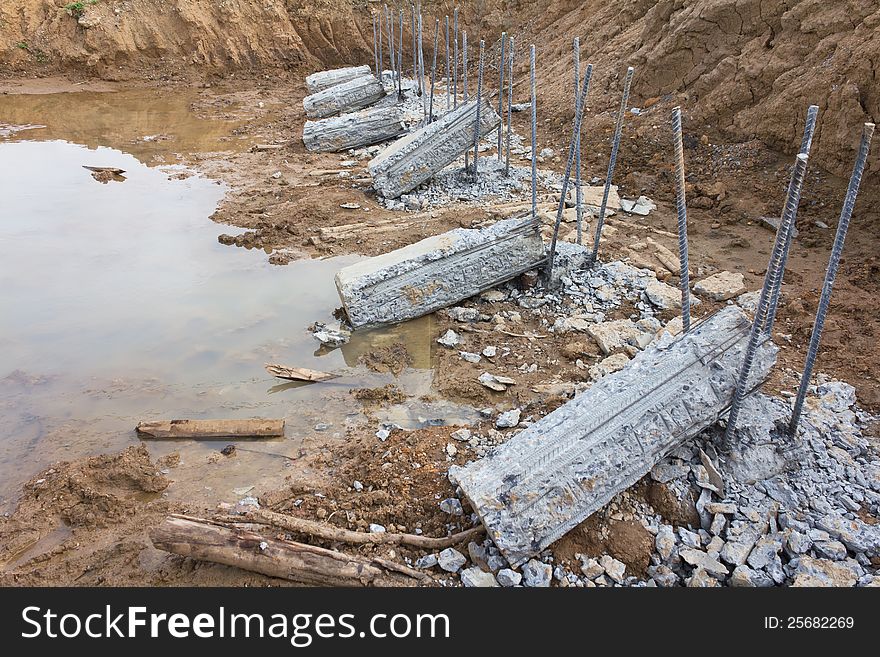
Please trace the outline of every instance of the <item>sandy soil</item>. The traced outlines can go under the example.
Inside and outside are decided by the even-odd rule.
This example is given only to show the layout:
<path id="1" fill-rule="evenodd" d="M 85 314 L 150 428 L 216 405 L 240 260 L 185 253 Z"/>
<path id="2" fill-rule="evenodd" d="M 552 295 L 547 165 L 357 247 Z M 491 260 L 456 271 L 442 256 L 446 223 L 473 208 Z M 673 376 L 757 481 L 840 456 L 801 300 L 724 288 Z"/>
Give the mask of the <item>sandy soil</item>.
<path id="1" fill-rule="evenodd" d="M 557 150 L 542 166 L 561 170 L 570 127 L 570 38 L 578 31 L 588 33 L 583 57 L 597 65 L 583 143 L 587 176 L 604 176 L 620 80 L 615 70 L 631 62 L 638 70 L 631 103 L 643 111 L 628 116 L 616 178 L 623 196 L 649 195 L 659 206 L 648 218 L 612 218 L 616 233 L 603 242 L 603 260 L 629 255 L 628 246 L 649 237 L 674 250 L 675 219 L 667 122 L 671 106 L 681 103 L 685 111 L 691 259 L 695 279 L 725 269 L 745 272 L 749 289 L 759 287 L 774 236 L 758 219 L 779 214 L 807 102 L 818 101 L 822 111 L 776 329 L 782 351 L 771 389 L 791 388 L 802 363 L 830 247 L 861 122 L 880 115 L 875 79 L 880 60 L 877 3 L 855 0 L 833 7 L 817 0 L 795 2 L 635 1 L 622 6 L 596 2 L 553 1 L 538 14 L 526 3 L 510 14 L 497 3 L 463 2 L 463 20 L 494 36 L 504 27 L 518 37 L 515 103 L 526 99 L 525 46 L 532 38 L 540 45 L 539 146 Z M 298 258 L 353 253 L 375 255 L 456 226 L 475 226 L 493 214 L 482 208 L 449 207 L 411 215 L 384 210 L 370 191 L 362 160 L 353 167 L 340 166 L 346 155 L 308 154 L 301 143 L 303 74 L 326 65 L 368 60 L 372 54 L 357 24 L 369 26 L 363 3 L 328 1 L 297 9 L 275 0 L 258 5 L 233 0 L 226 8 L 237 20 L 220 20 L 209 2 L 176 2 L 181 11 L 158 11 L 151 1 L 90 4 L 78 19 L 45 0 L 0 6 L 0 56 L 5 76 L 64 74 L 52 80 L 9 79 L 0 93 L 45 92 L 87 80 L 131 81 L 172 91 L 194 79 L 206 84 L 192 110 L 206 116 L 227 117 L 245 106 L 248 122 L 241 130 L 259 144 L 273 145 L 227 156 L 189 154 L 190 164 L 232 186 L 214 220 L 249 229 L 242 236 L 220 238 L 232 248 L 261 248 L 276 265 Z M 161 495 L 175 462 L 151 463 L 143 447 L 117 454 L 55 465 L 26 484 L 18 510 L 0 521 L 0 584 L 142 584 L 261 585 L 281 583 L 240 571 L 167 555 L 152 548 L 145 532 L 171 511 L 207 515 L 215 510 L 170 505 Z M 458 528 L 436 505 L 453 492 L 445 476 L 449 463 L 465 461 L 465 452 L 447 456 L 448 428 L 393 434 L 382 444 L 369 432 L 351 431 L 345 446 L 325 446 L 304 457 L 295 479 L 281 491 L 260 491 L 261 502 L 270 508 L 355 529 L 374 523 L 437 536 Z M 855 385 L 861 405 L 880 410 L 877 343 L 880 321 L 870 310 L 880 302 L 876 246 L 880 231 L 879 159 L 874 156 L 851 227 L 817 368 Z M 532 389 L 543 382 L 584 380 L 575 360 L 595 361 L 595 345 L 557 336 L 518 338 L 479 324 L 463 334 L 469 351 L 505 345 L 541 364 L 536 373 L 516 374 L 517 385 L 504 397 L 475 384 L 474 369 L 451 352 L 437 352 L 435 395 L 502 410 L 515 405 L 537 418 L 564 401 Z M 650 550 L 646 536 L 634 524 L 599 513 L 553 546 L 559 560 L 572 562 L 576 553 L 615 555 L 635 574 L 643 572 Z M 642 484 L 631 492 L 675 523 L 686 523 L 694 511 L 656 484 Z M 395 348 L 365 357 L 367 366 L 396 373 L 407 357 Z M 391 389 L 358 398 L 367 411 L 401 399 Z M 365 221 L 374 225 L 342 239 L 323 236 L 321 230 Z M 395 559 L 421 556 L 417 551 L 360 548 Z M 541 334 L 539 324 L 525 312 L 518 335 Z M 514 129 L 527 135 L 526 115 L 517 114 Z M 438 334 L 453 325 L 441 312 L 436 320 Z M 515 308 L 504 302 L 491 304 L 492 313 Z M 339 208 L 353 201 L 359 210 Z"/>

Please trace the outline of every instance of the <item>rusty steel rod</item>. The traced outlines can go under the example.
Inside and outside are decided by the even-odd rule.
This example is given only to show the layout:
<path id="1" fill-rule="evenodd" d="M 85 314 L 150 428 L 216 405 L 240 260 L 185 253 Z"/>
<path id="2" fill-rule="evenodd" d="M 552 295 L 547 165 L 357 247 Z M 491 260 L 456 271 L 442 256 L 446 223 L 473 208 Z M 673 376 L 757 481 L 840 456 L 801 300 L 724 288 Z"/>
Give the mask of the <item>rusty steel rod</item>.
<path id="1" fill-rule="evenodd" d="M 817 356 L 822 332 L 829 307 L 835 278 L 837 273 L 849 224 L 858 194 L 861 181 L 863 175 L 875 125 L 865 122 L 853 170 L 850 178 L 833 245 L 822 289 L 817 312 L 808 348 L 806 360 L 788 429 L 790 435 L 795 436 L 803 405 Z"/>
<path id="2" fill-rule="evenodd" d="M 387 4 L 385 5 L 386 17 L 386 21 L 388 28 L 389 49 L 390 63 L 390 69 L 392 77 L 392 82 L 393 82 L 396 69 L 396 62 L 394 48 L 394 35 L 393 16 L 391 12 L 389 12 Z"/>
<path id="3" fill-rule="evenodd" d="M 403 101 L 402 81 L 403 65 L 403 54 L 404 32 L 404 15 L 402 9 L 399 12 L 399 35 L 398 58 L 398 100 Z"/>
<path id="4" fill-rule="evenodd" d="M 549 283 L 552 276 L 552 269 L 554 261 L 559 229 L 561 223 L 572 170 L 577 142 L 577 135 L 579 134 L 583 112 L 585 105 L 593 70 L 592 64 L 588 64 L 586 69 L 576 113 L 575 113 L 573 130 L 563 182 L 551 244 L 550 251 L 546 267 L 546 276 Z"/>
<path id="5" fill-rule="evenodd" d="M 411 2 L 411 24 L 412 60 L 413 80 L 417 82 L 418 93 L 420 93 L 420 85 L 418 73 L 417 44 L 416 15 L 416 11 L 414 3 Z"/>
<path id="6" fill-rule="evenodd" d="M 373 52 L 374 56 L 373 61 L 373 66 L 377 79 L 379 76 L 378 53 L 377 35 L 376 24 L 376 18 L 374 13 L 372 16 L 373 40 Z"/>
<path id="7" fill-rule="evenodd" d="M 446 73 L 445 80 L 447 101 L 446 106 L 447 110 L 449 110 L 451 106 L 451 88 L 450 84 L 451 80 L 450 77 L 451 73 L 450 68 L 450 37 L 449 16 L 445 15 L 445 47 L 446 67 L 445 69 Z"/>
<path id="8" fill-rule="evenodd" d="M 634 71 L 633 67 L 628 67 L 625 78 L 623 93 L 617 116 L 609 164 L 607 169 L 602 201 L 597 219 L 592 253 L 590 259 L 591 266 L 596 263 L 603 226 L 617 158 L 629 94 Z"/>
<path id="9" fill-rule="evenodd" d="M 735 394 L 728 417 L 724 438 L 724 445 L 731 446 L 734 435 L 739 412 L 744 398 L 748 390 L 748 379 L 760 338 L 764 337 L 763 320 L 772 290 L 779 284 L 778 274 L 787 235 L 790 239 L 788 227 L 795 217 L 809 157 L 802 153 L 797 155 L 795 167 L 788 190 L 785 212 L 776 233 L 775 242 L 765 276 L 756 312 L 743 358 L 743 362 L 738 377 Z"/>
<path id="10" fill-rule="evenodd" d="M 468 99 L 468 45 L 467 32 L 462 30 L 462 63 L 463 85 L 463 92 L 464 100 L 466 103 Z M 469 153 L 466 149 L 464 157 L 464 170 L 468 172 L 469 157 Z"/>
<path id="11" fill-rule="evenodd" d="M 676 172 L 675 180 L 676 204 L 678 231 L 678 241 L 680 261 L 680 280 L 683 332 L 687 333 L 690 329 L 691 320 L 690 309 L 689 266 L 688 249 L 684 159 L 681 114 L 681 107 L 675 107 L 672 111 L 672 124 L 673 147 Z"/>

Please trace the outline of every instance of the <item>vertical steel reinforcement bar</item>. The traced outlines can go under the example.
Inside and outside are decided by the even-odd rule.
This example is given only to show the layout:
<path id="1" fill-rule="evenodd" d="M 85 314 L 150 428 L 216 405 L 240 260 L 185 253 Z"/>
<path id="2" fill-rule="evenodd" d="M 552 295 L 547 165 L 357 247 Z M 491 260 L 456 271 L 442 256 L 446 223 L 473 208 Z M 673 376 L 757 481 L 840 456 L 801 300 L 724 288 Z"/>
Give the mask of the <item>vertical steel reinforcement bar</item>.
<path id="1" fill-rule="evenodd" d="M 788 190 L 785 212 L 776 233 L 776 237 L 759 299 L 758 304 L 737 382 L 736 390 L 729 414 L 724 439 L 724 445 L 731 446 L 739 413 L 744 398 L 748 391 L 748 381 L 759 339 L 764 336 L 763 319 L 772 290 L 780 282 L 777 277 L 785 245 L 786 236 L 790 236 L 788 225 L 794 221 L 809 157 L 805 154 L 798 154 L 793 175 Z"/>
<path id="2" fill-rule="evenodd" d="M 411 20 L 412 62 L 413 78 L 417 83 L 418 92 L 421 92 L 418 72 L 417 41 L 416 18 L 416 11 L 414 3 L 411 2 Z"/>
<path id="3" fill-rule="evenodd" d="M 468 46 L 467 31 L 462 31 L 462 63 L 463 85 L 463 93 L 464 101 L 467 102 L 468 98 Z M 468 169 L 469 152 L 465 150 L 464 161 L 464 169 L 466 173 Z"/>
<path id="4" fill-rule="evenodd" d="M 805 125 L 799 152 L 809 156 L 819 108 L 815 105 L 810 105 L 807 111 Z M 781 282 L 779 287 L 774 289 L 773 293 L 769 302 L 767 315 L 764 327 L 765 332 L 769 334 L 772 328 L 778 308 L 778 304 L 781 292 Z M 792 239 L 786 238 L 786 246 L 781 263 L 781 270 L 783 279 L 790 251 Z M 793 235 L 795 228 L 795 224 L 793 221 L 789 229 Z"/>
<path id="5" fill-rule="evenodd" d="M 445 15 L 445 40 L 446 74 L 445 78 L 446 82 L 447 111 L 451 106 L 451 87 L 450 83 L 451 81 L 450 74 L 451 76 L 450 65 L 450 35 L 449 16 Z"/>
<path id="6" fill-rule="evenodd" d="M 386 17 L 386 21 L 388 28 L 389 51 L 390 61 L 390 68 L 392 76 L 392 81 L 393 81 L 396 69 L 396 64 L 394 48 L 393 14 L 388 9 L 387 4 L 385 5 Z"/>
<path id="7" fill-rule="evenodd" d="M 683 330 L 686 334 L 690 329 L 689 268 L 687 228 L 687 218 L 683 145 L 681 117 L 681 107 L 673 107 L 671 120 L 675 166 L 675 185 L 680 267 L 680 282 Z"/>
<path id="8" fill-rule="evenodd" d="M 372 16 L 373 39 L 374 63 L 374 70 L 378 79 L 379 76 L 378 51 L 377 35 L 376 22 L 376 17 L 374 13 Z"/>
<path id="9" fill-rule="evenodd" d="M 505 163 L 505 176 L 508 177 L 510 169 L 510 159 L 511 137 L 512 127 L 511 129 L 513 86 L 514 53 L 515 47 L 514 36 L 509 38 L 509 54 L 508 87 L 507 110 L 507 125 L 506 140 Z"/>
<path id="10" fill-rule="evenodd" d="M 499 80 L 498 103 L 498 114 L 502 121 L 498 124 L 497 147 L 497 159 L 500 163 L 502 160 L 503 119 L 504 115 L 503 111 L 504 89 L 505 56 L 507 40 L 507 33 L 502 31 L 501 41 L 501 45 L 499 61 Z"/>
<path id="11" fill-rule="evenodd" d="M 531 217 L 534 225 L 538 226 L 537 211 L 537 163 L 536 140 L 536 124 L 537 120 L 536 111 L 536 55 L 535 44 L 530 44 L 530 69 L 531 129 Z"/>
<path id="12" fill-rule="evenodd" d="M 583 201 L 581 155 L 582 157 L 581 140 L 581 135 L 577 134 L 577 139 L 575 169 L 576 203 L 576 240 L 578 244 L 582 244 Z M 575 114 L 578 110 L 580 81 L 580 41 L 579 37 L 574 37 L 573 42 L 574 78 L 574 104 Z"/>
<path id="13" fill-rule="evenodd" d="M 434 121 L 433 109 L 437 60 L 438 49 L 439 27 L 439 19 L 435 19 L 435 30 L 433 46 L 433 59 L 431 77 L 428 122 L 430 123 Z"/>
<path id="14" fill-rule="evenodd" d="M 484 67 L 484 53 L 485 41 L 481 39 L 479 46 L 479 55 L 478 76 L 476 106 L 476 115 L 474 143 L 473 168 L 473 178 L 476 182 L 478 175 L 478 154 L 480 138 L 480 112 L 482 97 L 482 87 Z"/>
<path id="15" fill-rule="evenodd" d="M 399 36 L 398 59 L 398 100 L 403 101 L 402 81 L 403 65 L 403 54 L 404 32 L 404 14 L 402 8 L 399 12 Z"/>
<path id="16" fill-rule="evenodd" d="M 459 49 L 459 41 L 458 8 L 456 7 L 453 14 L 453 34 L 454 38 L 453 59 L 453 107 L 457 107 L 458 95 L 458 71 Z"/>
<path id="17" fill-rule="evenodd" d="M 795 436 L 803 405 L 817 356 L 823 328 L 848 228 L 858 193 L 868 154 L 875 125 L 871 122 L 864 125 L 856 159 L 849 183 L 839 221 L 822 289 L 817 312 L 809 344 L 804 368 L 789 425 L 789 434 Z"/>
<path id="18" fill-rule="evenodd" d="M 418 21 L 418 54 L 419 76 L 419 95 L 424 97 L 425 93 L 424 85 L 425 75 L 423 49 L 423 24 L 422 15 L 419 6 Z M 423 98 L 423 111 L 426 115 L 425 103 Z"/>
<path id="19" fill-rule="evenodd" d="M 562 184 L 562 188 L 551 242 L 550 253 L 548 259 L 546 273 L 547 280 L 551 280 L 559 229 L 561 223 L 574 161 L 574 156 L 584 108 L 592 74 L 593 68 L 592 64 L 588 64 L 586 70 L 574 120 L 573 132 L 569 150 L 565 173 Z"/>
<path id="20" fill-rule="evenodd" d="M 601 234 L 607 209 L 607 204 L 612 184 L 614 171 L 618 154 L 624 119 L 634 71 L 633 67 L 628 67 L 625 78 L 622 98 L 617 117 L 610 158 L 606 176 L 602 199 L 596 223 L 596 227 L 592 252 L 590 258 L 591 266 L 597 262 Z"/>

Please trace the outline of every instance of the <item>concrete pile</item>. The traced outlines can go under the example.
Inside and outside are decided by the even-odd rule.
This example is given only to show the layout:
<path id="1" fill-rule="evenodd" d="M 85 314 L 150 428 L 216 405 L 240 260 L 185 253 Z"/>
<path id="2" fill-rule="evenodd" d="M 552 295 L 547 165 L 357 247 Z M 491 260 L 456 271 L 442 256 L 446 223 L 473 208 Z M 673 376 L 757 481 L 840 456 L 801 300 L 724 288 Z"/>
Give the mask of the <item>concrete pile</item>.
<path id="1" fill-rule="evenodd" d="M 403 137 L 392 144 L 370 162 L 368 166 L 377 194 L 387 198 L 396 198 L 414 189 L 465 153 L 469 148 L 473 148 L 476 128 L 477 99 L 473 99 L 448 112 L 437 120 Z M 500 119 L 485 97 L 480 102 L 480 137 L 486 135 L 499 125 Z"/>
<path id="2" fill-rule="evenodd" d="M 731 403 L 750 325 L 748 317 L 736 307 L 727 307 L 677 339 L 667 336 L 637 355 L 619 371 L 601 379 L 581 395 L 523 431 L 487 457 L 463 467 L 451 467 L 449 477 L 465 494 L 504 557 L 513 565 L 523 564 L 649 472 L 661 458 L 717 421 Z M 759 350 L 752 369 L 752 387 L 764 381 L 775 361 L 776 347 L 767 341 Z"/>
<path id="3" fill-rule="evenodd" d="M 374 108 L 313 121 L 306 121 L 303 131 L 303 141 L 307 149 L 314 152 L 337 152 L 367 146 L 396 138 L 407 130 L 402 109 L 396 106 Z"/>
<path id="4" fill-rule="evenodd" d="M 303 101 L 303 106 L 308 119 L 319 119 L 343 113 L 359 110 L 375 103 L 385 96 L 385 89 L 379 80 L 373 75 L 368 75 L 358 77 L 322 90 L 306 97 Z"/>
<path id="5" fill-rule="evenodd" d="M 334 278 L 350 323 L 355 329 L 410 320 L 461 301 L 536 267 L 544 259 L 544 244 L 535 227 L 527 220 L 505 220 L 484 229 L 456 229 L 421 241 L 386 254 L 368 259 L 341 269 Z"/>
<path id="6" fill-rule="evenodd" d="M 307 88 L 310 94 L 314 94 L 323 90 L 349 81 L 361 77 L 371 75 L 371 70 L 369 66 L 364 65 L 321 71 L 308 75 L 305 80 Z"/>

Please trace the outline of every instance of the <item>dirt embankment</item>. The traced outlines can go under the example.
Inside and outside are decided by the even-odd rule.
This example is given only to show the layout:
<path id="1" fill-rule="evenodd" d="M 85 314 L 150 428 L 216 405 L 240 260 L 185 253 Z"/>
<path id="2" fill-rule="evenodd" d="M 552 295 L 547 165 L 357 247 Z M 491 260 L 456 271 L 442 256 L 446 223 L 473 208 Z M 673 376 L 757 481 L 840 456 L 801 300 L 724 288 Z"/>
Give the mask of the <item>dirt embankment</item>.
<path id="1" fill-rule="evenodd" d="M 527 43 L 537 43 L 539 84 L 545 107 L 553 107 L 546 129 L 567 125 L 570 112 L 571 38 L 581 34 L 583 59 L 596 65 L 591 102 L 600 110 L 616 106 L 623 66 L 636 66 L 633 105 L 646 105 L 656 98 L 674 93 L 687 112 L 686 120 L 706 133 L 739 140 L 760 139 L 775 149 L 791 152 L 798 145 L 807 104 L 819 104 L 822 118 L 814 141 L 813 160 L 838 176 L 848 173 L 861 122 L 880 118 L 880 6 L 873 0 L 849 0 L 831 3 L 822 0 L 627 0 L 620 2 L 557 0 L 545 3 L 464 0 L 460 3 L 462 28 L 487 39 L 491 60 L 501 29 L 516 35 L 519 77 L 526 82 Z M 313 68 L 372 60 L 372 30 L 369 15 L 380 5 L 362 0 L 250 1 L 168 0 L 85 1 L 64 5 L 63 0 L 26 0 L 0 5 L 0 59 L 7 74 L 67 72 L 113 79 L 200 77 L 243 71 Z M 451 13 L 452 2 L 424 2 L 423 12 L 427 18 Z M 880 162 L 873 160 L 871 172 L 880 172 Z"/>

